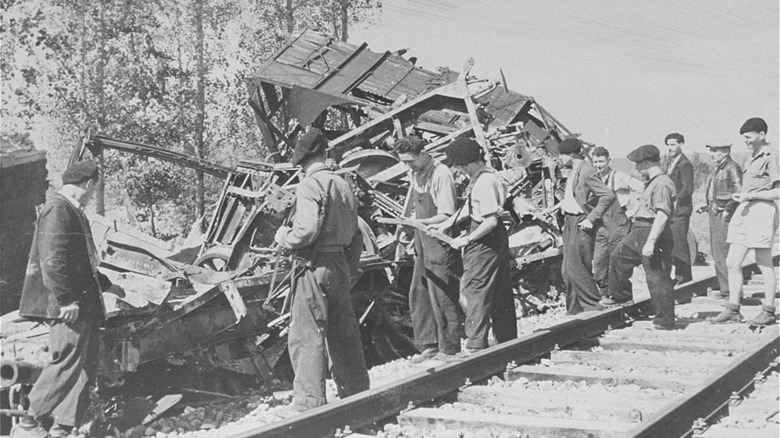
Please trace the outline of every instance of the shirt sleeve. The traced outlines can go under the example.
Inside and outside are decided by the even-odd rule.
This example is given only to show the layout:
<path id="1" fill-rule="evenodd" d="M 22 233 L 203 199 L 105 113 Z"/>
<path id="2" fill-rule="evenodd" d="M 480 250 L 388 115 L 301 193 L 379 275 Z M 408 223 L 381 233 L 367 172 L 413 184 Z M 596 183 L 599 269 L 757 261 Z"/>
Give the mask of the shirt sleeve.
<path id="1" fill-rule="evenodd" d="M 654 212 L 663 211 L 667 216 L 671 216 L 673 208 L 674 195 L 673 194 L 673 189 L 671 185 L 659 184 L 653 191 L 651 195 L 651 202 L 650 209 Z"/>
<path id="2" fill-rule="evenodd" d="M 55 205 L 43 211 L 38 226 L 39 239 L 38 247 L 43 283 L 52 293 L 60 306 L 67 305 L 78 301 L 79 295 L 84 290 L 79 290 L 81 284 L 78 272 L 73 265 L 71 252 L 75 240 L 83 240 L 84 236 L 77 218 L 73 217 L 66 208 Z"/>
<path id="3" fill-rule="evenodd" d="M 296 196 L 296 210 L 291 229 L 284 240 L 286 247 L 290 249 L 299 249 L 304 248 L 312 244 L 316 239 L 319 233 L 322 219 L 322 209 L 321 202 L 323 195 L 314 185 L 312 179 L 307 178 L 298 185 Z"/>
<path id="4" fill-rule="evenodd" d="M 456 196 L 454 179 L 452 174 L 446 166 L 441 165 L 436 168 L 432 178 L 431 195 L 436 206 L 438 214 L 452 215 L 455 211 L 456 201 Z"/>
<path id="5" fill-rule="evenodd" d="M 471 194 L 472 205 L 474 208 L 473 214 L 479 218 L 485 218 L 489 216 L 499 214 L 503 208 L 503 185 L 497 180 L 486 175 L 481 177 L 476 180 L 473 188 Z"/>
<path id="6" fill-rule="evenodd" d="M 623 172 L 616 171 L 615 176 L 615 191 L 623 190 L 636 192 L 641 193 L 644 188 L 644 183 L 641 181 Z"/>
<path id="7" fill-rule="evenodd" d="M 780 181 L 780 172 L 778 168 L 778 163 L 777 159 L 778 157 L 774 154 L 770 154 L 768 161 L 767 172 L 769 179 L 770 185 Z"/>

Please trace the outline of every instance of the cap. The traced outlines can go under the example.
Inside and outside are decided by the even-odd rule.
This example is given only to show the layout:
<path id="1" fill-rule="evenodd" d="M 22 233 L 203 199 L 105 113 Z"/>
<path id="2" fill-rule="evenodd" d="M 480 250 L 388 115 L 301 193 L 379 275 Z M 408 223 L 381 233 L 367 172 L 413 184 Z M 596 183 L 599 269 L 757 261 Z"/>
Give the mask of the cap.
<path id="1" fill-rule="evenodd" d="M 69 166 L 62 175 L 62 184 L 78 184 L 85 181 L 96 178 L 98 177 L 99 167 L 94 161 L 86 160 L 88 161 L 80 161 Z"/>
<path id="2" fill-rule="evenodd" d="M 660 151 L 656 146 L 651 144 L 646 144 L 648 145 L 643 145 L 637 148 L 628 154 L 627 158 L 633 162 L 639 162 L 647 160 L 654 161 L 660 161 Z"/>
<path id="3" fill-rule="evenodd" d="M 740 134 L 743 134 L 747 132 L 762 132 L 766 133 L 768 128 L 767 123 L 763 119 L 758 117 L 754 117 L 749 119 L 745 121 L 740 129 Z"/>
<path id="4" fill-rule="evenodd" d="M 561 142 L 558 146 L 558 150 L 560 154 L 568 154 L 580 152 L 582 149 L 582 142 L 575 138 L 567 138 Z"/>
<path id="5" fill-rule="evenodd" d="M 305 159 L 319 153 L 327 148 L 327 139 L 322 131 L 317 128 L 312 128 L 300 138 L 296 144 L 291 160 L 291 165 L 298 165 Z"/>
<path id="6" fill-rule="evenodd" d="M 732 146 L 732 142 L 731 142 L 727 140 L 717 140 L 713 142 L 712 141 L 705 144 L 705 146 L 709 149 L 730 149 Z"/>
<path id="7" fill-rule="evenodd" d="M 446 157 L 445 164 L 450 166 L 457 165 L 463 165 L 480 160 L 482 152 L 482 147 L 474 140 L 466 137 L 462 137 L 454 140 L 446 149 Z"/>

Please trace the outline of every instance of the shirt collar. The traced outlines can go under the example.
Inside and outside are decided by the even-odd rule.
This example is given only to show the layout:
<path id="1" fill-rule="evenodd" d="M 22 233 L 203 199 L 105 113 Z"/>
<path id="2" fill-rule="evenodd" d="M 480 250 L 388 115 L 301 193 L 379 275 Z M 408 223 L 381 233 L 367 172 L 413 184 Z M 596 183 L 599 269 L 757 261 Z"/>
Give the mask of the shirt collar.
<path id="1" fill-rule="evenodd" d="M 75 199 L 62 193 L 57 193 L 65 199 L 77 209 L 79 210 L 83 210 L 83 208 L 79 202 Z"/>
<path id="2" fill-rule="evenodd" d="M 314 163 L 308 168 L 306 172 L 306 176 L 310 176 L 318 171 L 329 170 L 329 167 L 324 163 Z"/>

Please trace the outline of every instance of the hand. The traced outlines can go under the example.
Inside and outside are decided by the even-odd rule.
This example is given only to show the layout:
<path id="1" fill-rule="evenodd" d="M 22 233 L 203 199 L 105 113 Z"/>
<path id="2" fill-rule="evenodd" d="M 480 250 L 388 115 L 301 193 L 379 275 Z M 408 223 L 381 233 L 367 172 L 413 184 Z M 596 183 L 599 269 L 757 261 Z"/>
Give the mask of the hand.
<path id="1" fill-rule="evenodd" d="M 732 199 L 736 201 L 741 203 L 749 200 L 752 199 L 750 194 L 748 193 L 735 193 L 733 194 L 732 195 Z"/>
<path id="2" fill-rule="evenodd" d="M 282 247 L 285 247 L 286 237 L 289 232 L 290 232 L 291 228 L 286 226 L 280 226 L 275 235 L 274 241 Z"/>
<path id="3" fill-rule="evenodd" d="M 593 225 L 591 221 L 590 220 L 586 218 L 578 224 L 581 230 L 586 231 L 593 229 Z"/>
<path id="4" fill-rule="evenodd" d="M 105 292 L 114 294 L 115 295 L 121 298 L 125 297 L 125 293 L 124 289 L 120 286 L 116 284 L 112 284 Z"/>
<path id="5" fill-rule="evenodd" d="M 59 319 L 63 320 L 66 323 L 71 323 L 75 322 L 78 318 L 79 314 L 79 306 L 77 302 L 75 302 L 70 304 L 60 307 Z"/>
<path id="6" fill-rule="evenodd" d="M 642 256 L 649 258 L 653 256 L 654 251 L 655 243 L 650 241 L 647 241 L 643 247 L 642 250 Z"/>
<path id="7" fill-rule="evenodd" d="M 470 243 L 467 237 L 465 236 L 461 236 L 463 237 L 458 237 L 454 239 L 450 242 L 450 246 L 455 249 L 458 250 L 464 247 Z"/>
<path id="8" fill-rule="evenodd" d="M 705 204 L 701 205 L 696 209 L 697 214 L 698 213 L 703 213 L 707 211 L 707 205 Z"/>

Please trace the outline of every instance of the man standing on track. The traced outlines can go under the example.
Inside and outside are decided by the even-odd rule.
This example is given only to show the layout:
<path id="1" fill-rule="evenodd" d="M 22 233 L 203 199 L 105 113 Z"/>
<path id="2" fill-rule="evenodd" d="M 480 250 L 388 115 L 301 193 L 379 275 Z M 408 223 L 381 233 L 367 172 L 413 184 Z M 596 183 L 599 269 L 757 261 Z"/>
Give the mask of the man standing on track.
<path id="1" fill-rule="evenodd" d="M 732 198 L 732 194 L 741 192 L 742 176 L 742 168 L 730 158 L 731 143 L 723 141 L 706 145 L 709 150 L 715 165 L 714 173 L 709 176 L 706 185 L 706 204 L 698 208 L 699 212 L 707 211 L 709 216 L 711 253 L 714 263 L 718 285 L 717 298 L 728 298 L 729 292 L 728 275 L 726 261 L 728 250 L 727 236 L 729 223 L 739 203 Z"/>
<path id="2" fill-rule="evenodd" d="M 410 315 L 416 344 L 422 347 L 422 353 L 411 360 L 414 364 L 438 356 L 444 359 L 460 351 L 460 335 L 461 313 L 459 305 L 459 280 L 462 273 L 462 263 L 458 252 L 443 242 L 415 229 L 415 262 L 409 294 Z M 417 136 L 409 136 L 398 141 L 394 148 L 400 159 L 411 171 L 410 185 L 416 220 L 428 226 L 443 222 L 456 211 L 456 196 L 454 179 L 449 169 L 434 159 L 424 150 L 425 142 Z"/>
<path id="3" fill-rule="evenodd" d="M 743 284 L 742 264 L 749 250 L 754 249 L 756 262 L 762 274 L 765 288 L 765 295 L 761 313 L 748 324 L 759 326 L 773 325 L 776 321 L 774 301 L 777 288 L 777 279 L 772 263 L 772 247 L 778 230 L 778 209 L 776 201 L 780 198 L 780 176 L 776 152 L 766 140 L 767 124 L 762 118 L 750 118 L 742 125 L 740 132 L 752 154 L 746 161 L 743 167 L 743 178 L 741 192 L 733 194 L 732 198 L 739 203 L 729 224 L 727 241 L 729 245 L 727 260 L 729 291 L 729 301 L 721 314 L 708 320 L 713 323 L 741 322 L 743 318 L 739 310 Z"/>
<path id="4" fill-rule="evenodd" d="M 641 192 L 645 186 L 640 181 L 623 172 L 613 169 L 609 166 L 610 160 L 609 151 L 602 147 L 596 147 L 591 152 L 591 159 L 599 177 L 609 189 L 613 191 L 617 198 L 603 214 L 601 222 L 597 227 L 593 259 L 593 274 L 601 298 L 599 303 L 606 306 L 616 304 L 615 300 L 609 297 L 608 286 L 609 257 L 611 252 L 615 247 L 628 233 L 630 225 L 626 212 L 632 192 Z"/>
<path id="5" fill-rule="evenodd" d="M 677 284 L 688 282 L 692 280 L 690 249 L 687 241 L 692 209 L 692 196 L 694 188 L 694 172 L 693 165 L 681 150 L 685 140 L 682 134 L 672 133 L 666 136 L 665 141 L 667 148 L 667 173 L 674 183 L 677 196 L 674 217 L 670 218 L 675 245 L 674 244 L 673 262 L 675 269 L 675 280 Z"/>
<path id="6" fill-rule="evenodd" d="M 297 142 L 291 161 L 293 165 L 301 165 L 305 174 L 296 191 L 296 208 L 292 228 L 281 226 L 274 239 L 281 246 L 295 251 L 295 256 L 304 262 L 303 274 L 297 281 L 291 306 L 291 321 L 288 338 L 289 353 L 295 376 L 293 384 L 293 407 L 300 412 L 327 404 L 325 383 L 328 373 L 328 356 L 332 362 L 332 373 L 339 396 L 343 398 L 368 389 L 369 382 L 358 324 L 352 305 L 350 291 L 351 277 L 357 274 L 357 266 L 362 248 L 362 239 L 357 222 L 357 202 L 347 182 L 332 171 L 325 165 L 327 141 L 323 133 L 317 128 L 312 128 Z"/>
<path id="7" fill-rule="evenodd" d="M 593 166 L 585 160 L 582 154 L 582 144 L 578 139 L 570 138 L 560 143 L 559 148 L 561 164 L 572 169 L 566 183 L 563 199 L 559 205 L 564 217 L 562 274 L 566 289 L 567 314 L 571 315 L 586 311 L 601 309 L 599 292 L 593 274 L 593 263 L 596 229 L 602 222 L 602 217 L 612 204 L 617 202 L 617 197 L 601 180 Z"/>
<path id="8" fill-rule="evenodd" d="M 618 302 L 624 302 L 632 299 L 632 290 L 631 277 L 635 266 L 642 265 L 645 271 L 647 285 L 655 313 L 654 328 L 661 330 L 672 330 L 675 324 L 673 285 L 670 275 L 674 242 L 669 221 L 674 212 L 675 190 L 673 182 L 662 170 L 660 160 L 660 152 L 655 145 L 643 145 L 630 153 L 627 158 L 635 163 L 636 168 L 646 181 L 646 186 L 639 198 L 634 223 L 629 233 L 616 247 L 610 255 L 609 282 L 610 295 Z"/>

